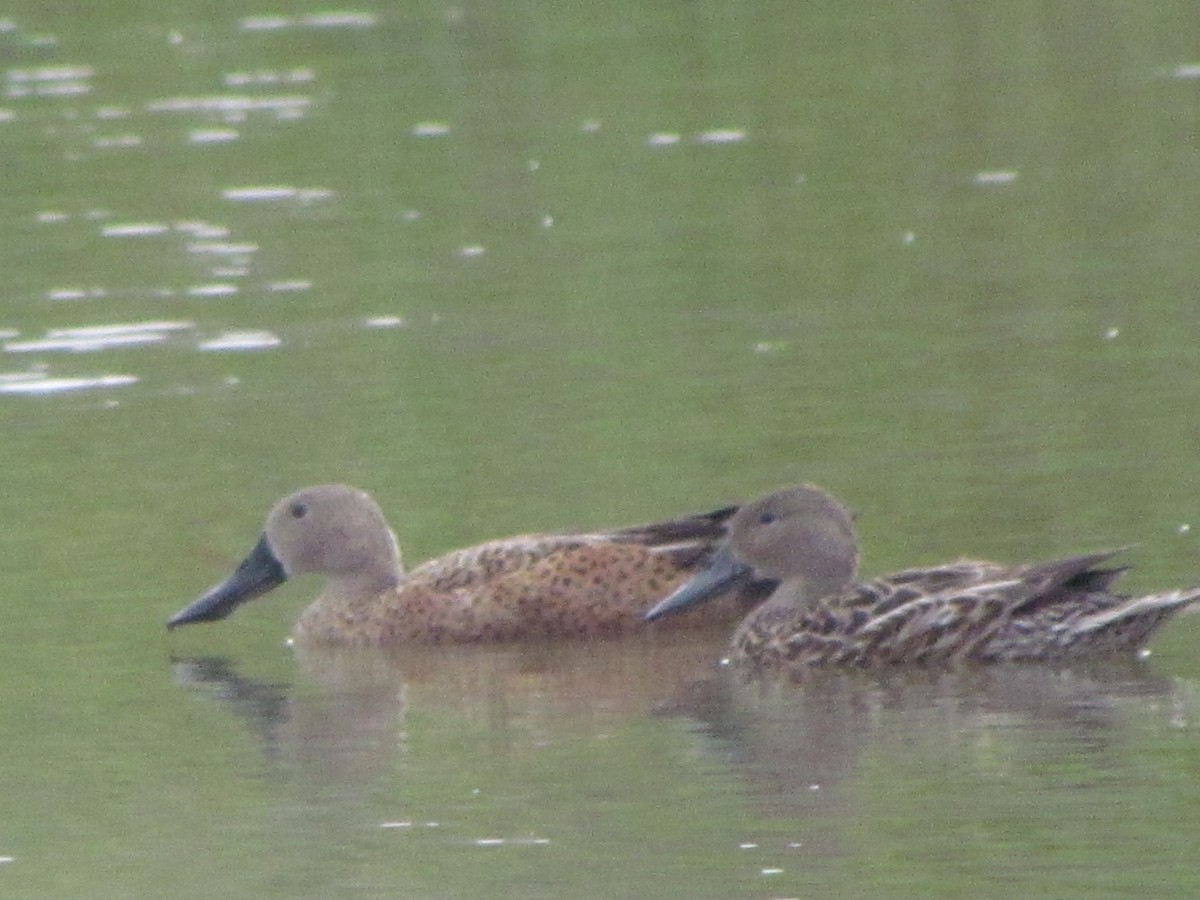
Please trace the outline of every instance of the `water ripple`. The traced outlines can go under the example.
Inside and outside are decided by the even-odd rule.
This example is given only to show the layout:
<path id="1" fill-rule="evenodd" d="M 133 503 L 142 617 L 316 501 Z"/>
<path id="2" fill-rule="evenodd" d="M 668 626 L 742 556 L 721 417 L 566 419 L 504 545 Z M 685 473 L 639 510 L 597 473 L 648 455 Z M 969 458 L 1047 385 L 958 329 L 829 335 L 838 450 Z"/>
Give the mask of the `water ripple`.
<path id="1" fill-rule="evenodd" d="M 38 370 L 24 373 L 0 373 L 0 394 L 14 394 L 41 395 L 96 388 L 127 386 L 138 382 L 137 376 L 128 375 L 106 375 L 87 377 L 50 377 Z"/>

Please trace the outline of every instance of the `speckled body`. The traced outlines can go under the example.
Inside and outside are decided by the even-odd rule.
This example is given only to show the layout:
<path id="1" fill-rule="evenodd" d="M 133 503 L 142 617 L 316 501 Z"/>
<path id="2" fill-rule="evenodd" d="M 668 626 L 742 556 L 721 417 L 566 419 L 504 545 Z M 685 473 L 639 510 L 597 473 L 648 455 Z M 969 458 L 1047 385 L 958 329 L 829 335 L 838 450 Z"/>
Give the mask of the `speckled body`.
<path id="1" fill-rule="evenodd" d="M 691 567 L 679 565 L 678 557 L 645 545 L 620 542 L 620 538 L 549 536 L 528 536 L 491 542 L 432 560 L 397 578 L 395 586 L 364 595 L 332 581 L 296 622 L 293 635 L 297 640 L 368 645 L 495 642 L 550 637 L 591 638 L 650 628 L 641 620 L 645 610 L 685 580 Z M 692 627 L 732 622 L 749 609 L 753 601 L 733 595 L 678 621 L 677 626 Z"/>
<path id="2" fill-rule="evenodd" d="M 298 492 L 279 502 L 269 517 L 259 551 L 281 570 L 272 585 L 295 573 L 312 572 L 326 575 L 326 587 L 295 623 L 293 638 L 302 642 L 369 645 L 493 642 L 543 638 L 590 638 L 652 628 L 641 620 L 646 609 L 682 583 L 705 559 L 724 534 L 724 524 L 735 508 L 648 525 L 599 533 L 568 535 L 528 535 L 495 541 L 446 554 L 404 573 L 394 538 L 375 502 L 366 493 L 342 486 L 323 486 Z M 237 573 L 170 620 L 169 627 L 224 617 L 245 600 L 269 590 L 257 585 L 248 596 L 229 584 Z M 666 626 L 694 627 L 735 621 L 769 592 L 771 585 L 758 583 Z"/>

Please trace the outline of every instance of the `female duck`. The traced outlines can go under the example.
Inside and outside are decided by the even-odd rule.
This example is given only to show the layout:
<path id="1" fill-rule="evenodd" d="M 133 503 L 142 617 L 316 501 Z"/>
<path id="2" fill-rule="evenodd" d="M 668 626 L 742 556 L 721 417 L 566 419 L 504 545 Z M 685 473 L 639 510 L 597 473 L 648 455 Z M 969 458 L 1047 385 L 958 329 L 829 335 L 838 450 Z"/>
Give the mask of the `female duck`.
<path id="1" fill-rule="evenodd" d="M 731 659 L 736 662 L 762 668 L 792 668 L 820 664 L 865 665 L 970 660 L 983 662 L 1068 660 L 1090 655 L 1133 651 L 1142 646 L 1165 620 L 1200 596 L 1200 588 L 1132 598 L 1112 593 L 1109 588 L 1125 568 L 1101 568 L 1118 550 L 1030 565 L 1008 566 L 987 562 L 961 561 L 938 567 L 906 570 L 865 583 L 854 583 L 858 559 L 857 539 L 845 507 L 818 487 L 803 485 L 782 490 L 742 507 L 729 521 L 729 537 L 701 571 L 645 615 L 650 621 L 691 607 L 753 576 L 781 581 L 771 598 L 747 617 L 733 634 Z"/>
<path id="2" fill-rule="evenodd" d="M 341 644 L 382 645 L 403 643 L 484 642 L 551 636 L 605 636 L 641 627 L 644 608 L 673 589 L 701 565 L 724 534 L 723 524 L 737 507 L 660 523 L 594 534 L 522 536 L 483 544 L 436 558 L 405 574 L 397 543 L 377 503 L 364 491 L 340 484 L 305 488 L 279 501 L 268 516 L 262 538 L 233 574 L 168 620 L 167 628 L 226 618 L 240 605 L 265 593 L 295 574 L 316 573 L 327 576 L 326 588 L 301 615 L 292 634 L 298 640 Z M 766 594 L 761 585 L 741 597 L 734 597 L 713 615 L 692 619 L 692 625 L 737 617 Z"/>

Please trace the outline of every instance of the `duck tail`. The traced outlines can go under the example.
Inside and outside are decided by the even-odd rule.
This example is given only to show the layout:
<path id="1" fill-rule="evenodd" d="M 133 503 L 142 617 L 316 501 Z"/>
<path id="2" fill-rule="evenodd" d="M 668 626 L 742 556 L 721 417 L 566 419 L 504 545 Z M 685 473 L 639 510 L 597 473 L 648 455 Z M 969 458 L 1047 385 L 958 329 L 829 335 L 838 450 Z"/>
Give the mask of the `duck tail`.
<path id="1" fill-rule="evenodd" d="M 1074 623 L 1071 630 L 1077 640 L 1087 644 L 1102 645 L 1114 648 L 1137 648 L 1145 644 L 1160 627 L 1173 616 L 1200 599 L 1200 585 L 1191 588 L 1136 597 L 1105 610 L 1083 617 Z"/>
<path id="2" fill-rule="evenodd" d="M 709 512 L 684 516 L 671 520 L 627 527 L 612 532 L 608 535 L 613 541 L 640 544 L 652 547 L 667 547 L 674 544 L 687 544 L 699 541 L 714 543 L 725 537 L 725 524 L 739 509 L 739 505 L 730 505 Z"/>

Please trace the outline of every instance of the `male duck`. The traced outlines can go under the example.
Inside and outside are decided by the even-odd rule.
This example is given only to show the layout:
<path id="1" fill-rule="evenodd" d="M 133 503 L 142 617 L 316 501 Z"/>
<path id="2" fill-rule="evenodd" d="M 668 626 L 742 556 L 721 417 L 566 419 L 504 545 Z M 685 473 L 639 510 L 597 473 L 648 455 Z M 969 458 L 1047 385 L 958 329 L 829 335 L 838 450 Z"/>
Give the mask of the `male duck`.
<path id="1" fill-rule="evenodd" d="M 226 618 L 241 604 L 265 593 L 295 574 L 316 573 L 327 576 L 326 588 L 299 617 L 292 635 L 302 641 L 380 646 L 408 642 L 435 643 L 493 642 L 526 638 L 611 635 L 641 627 L 644 608 L 673 589 L 702 564 L 724 534 L 724 524 L 736 507 L 654 524 L 592 534 L 520 536 L 463 549 L 432 560 L 405 574 L 396 540 L 378 504 L 364 491 L 342 485 L 326 485 L 301 489 L 278 502 L 268 516 L 263 535 L 249 555 L 229 577 L 169 619 L 167 628 Z M 692 618 L 691 625 L 735 619 L 766 595 L 772 585 L 759 584 L 730 598 L 716 613 Z"/>
<path id="2" fill-rule="evenodd" d="M 1200 588 L 1131 598 L 1110 592 L 1111 585 L 1125 569 L 1098 567 L 1121 551 L 1103 552 L 1030 565 L 1011 566 L 965 560 L 937 567 L 907 570 L 862 583 L 854 583 L 858 559 L 857 541 L 850 516 L 839 502 L 816 486 L 804 485 L 781 490 L 742 507 L 728 522 L 729 537 L 701 571 L 645 615 L 650 621 L 695 605 L 751 576 L 781 580 L 771 599 L 747 616 L 733 635 L 731 660 L 755 668 L 792 668 L 823 664 L 862 666 L 899 663 L 1034 661 L 1064 661 L 1092 655 L 1133 651 L 1145 644 L 1159 625 L 1200 596 Z"/>

